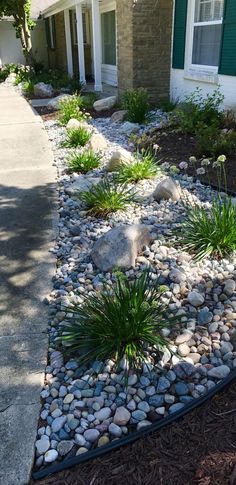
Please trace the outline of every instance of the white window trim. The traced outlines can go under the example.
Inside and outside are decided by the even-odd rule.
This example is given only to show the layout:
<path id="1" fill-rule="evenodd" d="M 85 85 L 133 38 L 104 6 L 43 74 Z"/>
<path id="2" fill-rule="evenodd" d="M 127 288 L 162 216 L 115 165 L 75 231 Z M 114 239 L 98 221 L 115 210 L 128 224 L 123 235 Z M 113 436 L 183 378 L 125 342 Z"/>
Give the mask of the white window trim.
<path id="1" fill-rule="evenodd" d="M 205 82 L 217 84 L 218 82 L 218 66 L 197 65 L 192 63 L 193 40 L 194 38 L 194 27 L 196 26 L 213 25 L 222 24 L 222 20 L 206 22 L 194 22 L 195 10 L 195 4 L 196 0 L 192 0 L 188 2 L 187 20 L 186 39 L 185 62 L 184 78 L 189 79 Z"/>

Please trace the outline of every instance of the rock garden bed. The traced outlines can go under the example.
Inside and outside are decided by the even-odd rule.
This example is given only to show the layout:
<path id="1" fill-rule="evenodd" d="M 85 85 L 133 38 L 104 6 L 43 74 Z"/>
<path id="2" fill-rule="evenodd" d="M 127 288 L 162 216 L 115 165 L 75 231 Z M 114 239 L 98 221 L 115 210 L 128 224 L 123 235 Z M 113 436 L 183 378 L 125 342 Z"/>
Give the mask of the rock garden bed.
<path id="1" fill-rule="evenodd" d="M 114 151 L 116 162 L 134 148 L 128 137 L 135 130 L 140 137 L 148 129 L 162 125 L 167 118 L 157 109 L 149 125 L 132 125 L 128 122 L 114 123 L 108 118 L 98 118 L 87 122 L 87 128 L 93 136 L 83 150 L 93 149 L 101 154 L 100 166 L 85 174 L 69 173 L 67 159 L 73 150 L 62 146 L 67 131 L 54 120 L 45 121 L 45 126 L 52 144 L 58 172 L 59 233 L 56 245 L 52 250 L 57 258 L 57 270 L 54 280 L 54 289 L 48 299 L 51 322 L 49 327 L 50 345 L 45 385 L 42 394 L 42 410 L 36 445 L 36 457 L 35 466 L 37 470 L 53 462 L 82 454 L 139 430 L 181 409 L 188 403 L 204 394 L 236 367 L 235 337 L 236 317 L 236 283 L 235 258 L 206 258 L 198 262 L 178 244 L 176 235 L 184 221 L 188 207 L 196 203 L 203 207 L 209 207 L 215 193 L 186 175 L 176 175 L 171 180 L 164 169 L 151 178 L 128 186 L 130 190 L 135 187 L 136 197 L 127 208 L 101 218 L 87 212 L 80 195 L 80 190 L 87 190 L 102 179 L 114 162 Z M 178 321 L 173 328 L 162 328 L 161 334 L 168 342 L 168 347 L 158 350 L 151 346 L 146 346 L 146 358 L 139 371 L 128 368 L 127 361 L 122 358 L 117 368 L 113 359 L 102 361 L 96 360 L 82 366 L 71 352 L 66 356 L 56 340 L 58 333 L 73 317 L 73 307 L 83 304 L 88 295 L 102 291 L 107 287 L 113 288 L 118 274 L 122 273 L 129 282 L 137 280 L 148 267 L 150 279 L 162 286 L 161 302 Z"/>

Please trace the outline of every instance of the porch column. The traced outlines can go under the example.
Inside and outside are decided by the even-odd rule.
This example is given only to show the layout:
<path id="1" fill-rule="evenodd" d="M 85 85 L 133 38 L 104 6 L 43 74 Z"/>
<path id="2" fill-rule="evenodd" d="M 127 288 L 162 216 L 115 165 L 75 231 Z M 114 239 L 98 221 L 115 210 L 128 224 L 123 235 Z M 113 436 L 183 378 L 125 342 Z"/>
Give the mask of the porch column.
<path id="1" fill-rule="evenodd" d="M 102 91 L 101 69 L 102 59 L 102 55 L 101 48 L 102 44 L 101 33 L 101 24 L 100 20 L 99 1 L 97 0 L 92 0 L 92 18 L 93 40 L 93 45 L 94 67 L 94 74 L 95 80 L 94 91 Z"/>
<path id="2" fill-rule="evenodd" d="M 79 68 L 80 82 L 86 85 L 85 70 L 84 47 L 83 27 L 82 16 L 82 5 L 80 4 L 76 4 L 76 16 L 77 30 L 78 48 Z"/>
<path id="3" fill-rule="evenodd" d="M 73 76 L 73 66 L 72 47 L 71 35 L 70 20 L 69 9 L 65 9 L 64 12 L 65 33 L 66 38 L 66 42 L 67 62 L 67 67 L 68 73 L 72 78 Z"/>

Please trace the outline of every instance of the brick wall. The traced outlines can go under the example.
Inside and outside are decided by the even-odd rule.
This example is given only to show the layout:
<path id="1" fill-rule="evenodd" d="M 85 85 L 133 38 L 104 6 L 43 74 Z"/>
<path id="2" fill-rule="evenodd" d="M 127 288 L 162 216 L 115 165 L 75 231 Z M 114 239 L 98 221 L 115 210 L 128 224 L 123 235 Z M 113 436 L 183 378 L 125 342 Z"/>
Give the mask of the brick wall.
<path id="1" fill-rule="evenodd" d="M 49 68 L 57 68 L 67 72 L 67 65 L 66 42 L 65 32 L 64 17 L 64 11 L 59 13 L 55 15 L 56 38 L 56 44 L 55 49 L 48 49 L 49 61 Z"/>
<path id="2" fill-rule="evenodd" d="M 171 41 L 173 4 L 172 0 L 118 0 L 117 5 L 118 56 L 118 79 L 120 92 L 131 87 L 146 87 L 153 102 L 161 98 L 169 95 L 170 81 Z"/>

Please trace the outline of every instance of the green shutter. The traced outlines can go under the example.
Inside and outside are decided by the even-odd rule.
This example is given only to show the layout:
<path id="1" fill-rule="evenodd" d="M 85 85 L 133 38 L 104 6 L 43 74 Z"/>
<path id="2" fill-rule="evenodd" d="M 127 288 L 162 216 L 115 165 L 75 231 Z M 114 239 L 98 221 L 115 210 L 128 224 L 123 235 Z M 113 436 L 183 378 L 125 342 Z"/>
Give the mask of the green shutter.
<path id="1" fill-rule="evenodd" d="M 46 35 L 47 47 L 50 48 L 51 46 L 50 30 L 49 19 L 50 18 L 46 18 L 45 21 L 45 27 Z"/>
<path id="2" fill-rule="evenodd" d="M 236 76 L 236 0 L 225 0 L 224 12 L 224 16 L 222 30 L 222 37 L 220 57 L 219 68 L 219 73 L 225 75 Z"/>
<path id="3" fill-rule="evenodd" d="M 56 46 L 56 29 L 55 16 L 52 16 L 52 28 L 53 44 L 54 49 Z"/>
<path id="4" fill-rule="evenodd" d="M 187 12 L 188 0 L 175 0 L 175 10 L 174 27 L 173 50 L 173 54 L 172 67 L 178 69 L 184 69 L 185 51 L 186 28 L 187 16 Z"/>

